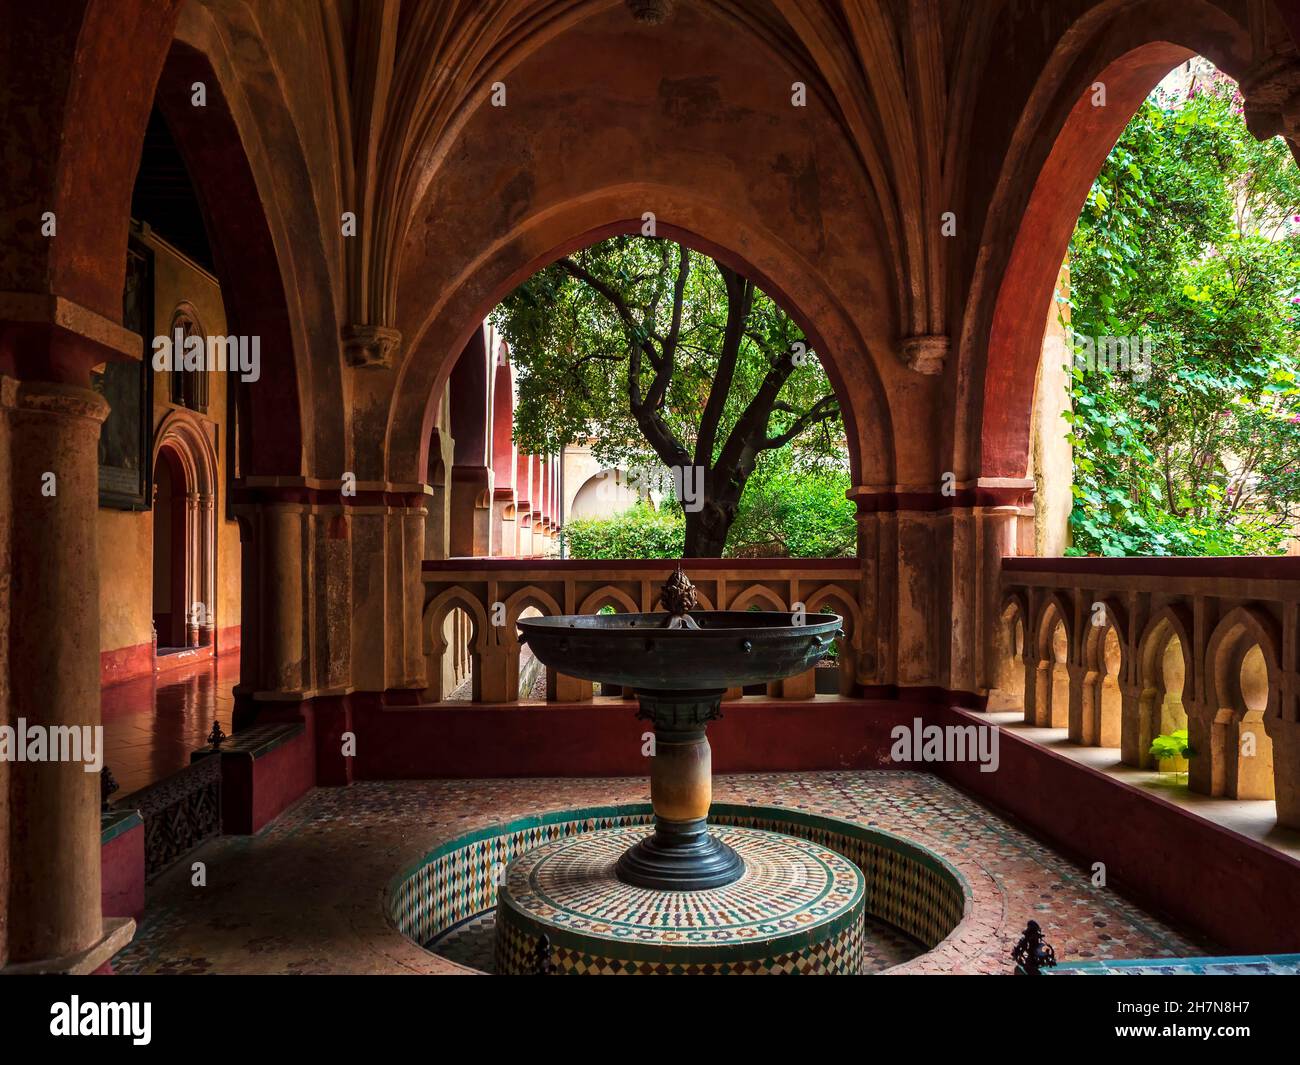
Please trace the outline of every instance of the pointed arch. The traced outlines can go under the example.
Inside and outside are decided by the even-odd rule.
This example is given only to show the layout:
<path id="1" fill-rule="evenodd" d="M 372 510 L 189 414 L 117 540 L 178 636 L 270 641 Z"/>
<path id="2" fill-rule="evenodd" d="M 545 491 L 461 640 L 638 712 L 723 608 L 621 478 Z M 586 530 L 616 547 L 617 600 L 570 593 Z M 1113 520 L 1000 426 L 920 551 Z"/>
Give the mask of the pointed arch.
<path id="1" fill-rule="evenodd" d="M 153 527 L 155 560 L 155 575 L 160 564 L 170 585 L 168 610 L 159 613 L 155 591 L 153 609 L 157 633 L 159 647 L 200 647 L 213 645 L 217 628 L 217 532 L 218 460 L 208 425 L 189 409 L 173 409 L 164 419 L 155 433 L 151 462 L 155 471 L 161 459 L 182 474 L 182 483 L 171 487 L 176 496 L 168 501 L 170 513 L 159 513 L 157 480 L 151 505 L 155 512 Z"/>
<path id="2" fill-rule="evenodd" d="M 504 602 L 506 623 L 501 632 L 503 644 L 517 647 L 519 643 L 517 625 L 520 613 L 529 606 L 533 606 L 545 616 L 563 616 L 564 611 L 557 600 L 550 593 L 535 585 L 528 585 L 513 592 Z"/>
<path id="3" fill-rule="evenodd" d="M 957 353 L 965 365 L 958 377 L 959 407 L 969 415 L 954 420 L 953 462 L 956 470 L 972 470 L 984 478 L 1024 478 L 1027 472 L 1034 387 L 1050 299 L 1073 230 L 1089 189 L 1109 152 L 1145 98 L 1172 68 L 1199 53 L 1239 81 L 1247 76 L 1253 53 L 1249 29 L 1218 5 L 1205 0 L 1108 0 L 1088 7 L 1061 38 L 1037 80 L 1011 138 L 985 219 Z M 1104 86 L 1104 106 L 1095 105 L 1096 86 Z"/>
<path id="4" fill-rule="evenodd" d="M 604 605 L 615 605 L 616 612 L 639 613 L 639 608 L 628 594 L 619 588 L 610 585 L 606 585 L 593 591 L 585 597 L 578 611 L 579 614 L 590 614 L 598 612 Z M 623 610 L 618 610 L 618 606 L 622 606 Z"/>
<path id="5" fill-rule="evenodd" d="M 1205 686 L 1208 715 L 1208 736 L 1202 739 L 1202 756 L 1208 760 L 1208 773 L 1202 768 L 1202 783 L 1208 776 L 1209 794 L 1244 799 L 1273 799 L 1276 793 L 1272 739 L 1266 725 L 1281 716 L 1280 628 L 1274 619 L 1254 605 L 1240 605 L 1221 617 L 1208 641 L 1205 654 Z"/>
<path id="6" fill-rule="evenodd" d="M 776 592 L 762 584 L 753 584 L 734 595 L 727 609 L 733 611 L 743 611 L 748 609 L 752 603 L 759 603 L 765 605 L 767 609 L 780 612 L 784 612 L 790 609 Z"/>

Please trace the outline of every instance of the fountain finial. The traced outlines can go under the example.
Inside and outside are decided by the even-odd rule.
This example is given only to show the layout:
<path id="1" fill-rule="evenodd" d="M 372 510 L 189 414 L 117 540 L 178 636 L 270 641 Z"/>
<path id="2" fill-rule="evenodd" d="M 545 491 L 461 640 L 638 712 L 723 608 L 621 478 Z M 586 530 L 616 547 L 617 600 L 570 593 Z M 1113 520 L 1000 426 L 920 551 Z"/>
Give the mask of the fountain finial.
<path id="1" fill-rule="evenodd" d="M 665 624 L 669 628 L 698 628 L 697 624 L 688 612 L 698 605 L 698 592 L 679 564 L 674 572 L 665 583 L 660 593 L 659 602 L 670 614 Z"/>

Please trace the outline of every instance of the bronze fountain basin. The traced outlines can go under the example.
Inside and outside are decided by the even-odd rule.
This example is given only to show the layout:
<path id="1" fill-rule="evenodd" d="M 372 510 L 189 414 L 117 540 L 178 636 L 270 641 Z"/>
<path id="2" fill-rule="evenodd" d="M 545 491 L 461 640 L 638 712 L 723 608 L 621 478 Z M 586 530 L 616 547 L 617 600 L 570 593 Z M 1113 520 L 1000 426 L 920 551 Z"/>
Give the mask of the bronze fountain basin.
<path id="1" fill-rule="evenodd" d="M 734 882 L 745 873 L 739 854 L 706 831 L 711 796 L 711 751 L 705 734 L 708 722 L 721 716 L 722 697 L 727 689 L 783 679 L 813 668 L 843 633 L 840 616 L 820 614 L 807 616 L 771 611 L 686 611 L 694 602 L 694 593 L 680 571 L 674 577 L 686 590 L 676 597 L 666 588 L 663 601 L 674 607 L 672 612 L 520 618 L 521 638 L 544 665 L 576 678 L 633 688 L 639 701 L 638 717 L 652 720 L 655 731 L 651 772 L 651 794 L 655 817 L 655 832 L 623 854 L 615 867 L 620 880 L 640 887 L 682 891 L 706 890 Z"/>

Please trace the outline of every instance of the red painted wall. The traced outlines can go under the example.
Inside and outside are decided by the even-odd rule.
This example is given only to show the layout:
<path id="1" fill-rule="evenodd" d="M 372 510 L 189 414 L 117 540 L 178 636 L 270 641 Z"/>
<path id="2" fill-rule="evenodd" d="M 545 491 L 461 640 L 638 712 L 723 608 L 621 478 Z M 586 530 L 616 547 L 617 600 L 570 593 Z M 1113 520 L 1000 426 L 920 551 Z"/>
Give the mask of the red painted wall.
<path id="1" fill-rule="evenodd" d="M 150 642 L 109 651 L 101 651 L 101 686 L 107 686 L 154 673 L 154 644 Z"/>
<path id="2" fill-rule="evenodd" d="M 643 734 L 652 730 L 648 722 L 636 719 L 636 704 L 582 703 L 540 706 L 384 707 L 353 702 L 351 721 L 357 737 L 356 779 L 646 775 L 647 763 L 641 752 Z M 900 722 L 910 722 L 921 704 L 884 701 L 823 700 L 723 703 L 723 718 L 708 726 L 715 773 L 880 767 L 888 751 L 890 727 Z"/>
<path id="3" fill-rule="evenodd" d="M 305 730 L 257 759 L 240 752 L 222 753 L 222 814 L 224 834 L 255 834 L 316 785 L 315 758 L 309 735 Z"/>
<path id="4" fill-rule="evenodd" d="M 143 822 L 113 837 L 101 847 L 101 894 L 103 915 L 113 917 L 129 917 L 139 920 L 145 909 L 145 835 Z"/>
<path id="5" fill-rule="evenodd" d="M 101 652 L 101 688 L 145 676 L 153 675 L 156 668 L 154 643 L 150 642 Z M 219 629 L 215 645 L 216 655 L 221 656 L 239 652 L 241 643 L 241 630 L 240 625 Z M 193 663 L 193 658 L 180 661 Z"/>

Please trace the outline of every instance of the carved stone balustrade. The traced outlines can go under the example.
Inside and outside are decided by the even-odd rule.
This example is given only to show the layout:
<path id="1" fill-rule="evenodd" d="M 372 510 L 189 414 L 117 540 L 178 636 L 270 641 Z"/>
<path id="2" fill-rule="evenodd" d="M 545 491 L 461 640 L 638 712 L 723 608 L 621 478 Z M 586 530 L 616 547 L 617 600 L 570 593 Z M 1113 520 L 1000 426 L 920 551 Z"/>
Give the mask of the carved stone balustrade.
<path id="1" fill-rule="evenodd" d="M 678 564 L 676 560 L 629 560 L 611 561 L 503 558 L 454 558 L 423 563 L 425 593 L 423 623 L 428 700 L 444 701 L 463 674 L 459 667 L 464 655 L 458 639 L 469 652 L 473 702 L 507 703 L 519 700 L 520 650 L 516 621 L 529 608 L 545 616 L 596 613 L 607 607 L 618 613 L 656 612 L 659 589 Z M 800 602 L 808 616 L 824 611 L 843 616 L 846 636 L 836 643 L 840 694 L 855 695 L 862 640 L 861 562 L 851 559 L 746 559 L 688 560 L 682 564 L 699 593 L 701 609 L 794 611 Z M 547 701 L 565 702 L 586 701 L 594 697 L 591 683 L 547 671 Z M 791 699 L 811 698 L 815 692 L 815 670 L 769 687 L 769 694 Z"/>
<path id="2" fill-rule="evenodd" d="M 1185 765 L 1191 790 L 1207 795 L 1245 799 L 1276 799 L 1279 825 L 1300 829 L 1300 557 L 1270 558 L 1004 558 L 1001 579 L 1003 596 L 996 631 L 990 709 L 1023 706 L 1026 723 L 1068 729 L 1069 740 L 1081 745 L 1119 747 L 1122 763 L 1140 768 L 1157 768 L 1150 752 L 1153 738 L 1186 727 L 1191 751 Z M 1173 760 L 1160 768 L 1184 769 Z"/>

